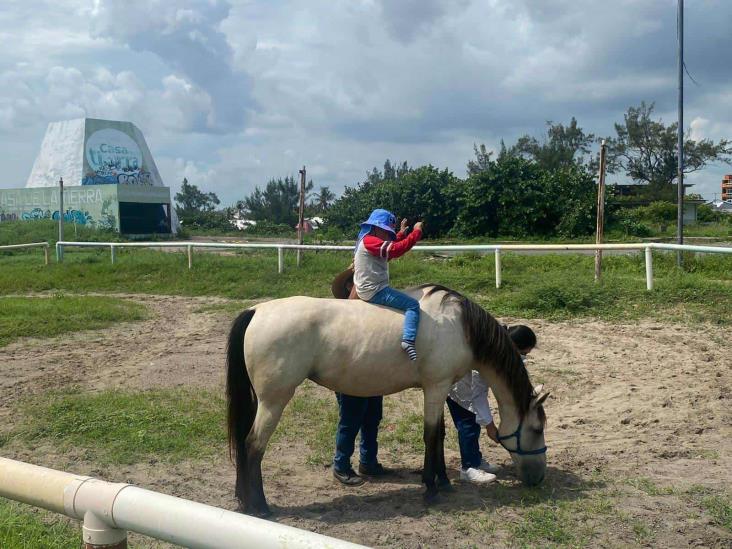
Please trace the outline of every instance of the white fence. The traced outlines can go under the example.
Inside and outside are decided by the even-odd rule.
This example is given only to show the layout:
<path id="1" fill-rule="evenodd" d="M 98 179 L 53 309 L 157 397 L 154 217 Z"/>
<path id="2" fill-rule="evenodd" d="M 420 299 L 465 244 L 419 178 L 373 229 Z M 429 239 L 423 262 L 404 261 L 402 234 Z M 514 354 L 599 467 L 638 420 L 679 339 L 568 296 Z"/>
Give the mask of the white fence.
<path id="1" fill-rule="evenodd" d="M 363 546 L 284 525 L 120 483 L 113 483 L 37 466 L 0 457 L 0 496 L 39 507 L 83 521 L 82 535 L 86 548 L 120 549 L 126 547 L 127 531 L 132 531 L 182 546 L 200 549 L 253 549 L 310 548 L 356 549 Z"/>
<path id="2" fill-rule="evenodd" d="M 45 263 L 47 266 L 49 263 L 49 246 L 48 242 L 39 242 L 37 243 L 20 244 L 10 245 L 4 245 L 0 246 L 0 251 L 5 250 L 10 250 L 28 248 L 39 247 L 43 247 Z"/>
<path id="3" fill-rule="evenodd" d="M 625 244 L 551 244 L 541 245 L 537 244 L 481 245 L 431 245 L 415 246 L 411 251 L 420 252 L 493 252 L 495 257 L 495 280 L 496 288 L 500 288 L 502 283 L 501 253 L 505 251 L 530 252 L 562 252 L 606 250 L 645 251 L 646 285 L 648 290 L 653 290 L 653 273 L 652 250 L 677 250 L 708 253 L 732 253 L 732 247 L 701 246 L 654 243 L 627 243 Z M 224 249 L 263 249 L 278 250 L 278 273 L 284 273 L 284 250 L 326 251 L 353 251 L 353 246 L 249 243 L 245 244 L 212 242 L 131 242 L 127 243 L 95 242 L 73 242 L 61 241 L 56 244 L 57 257 L 62 255 L 66 247 L 109 248 L 113 265 L 116 259 L 116 248 L 175 248 L 187 250 L 188 268 L 192 269 L 194 248 Z"/>

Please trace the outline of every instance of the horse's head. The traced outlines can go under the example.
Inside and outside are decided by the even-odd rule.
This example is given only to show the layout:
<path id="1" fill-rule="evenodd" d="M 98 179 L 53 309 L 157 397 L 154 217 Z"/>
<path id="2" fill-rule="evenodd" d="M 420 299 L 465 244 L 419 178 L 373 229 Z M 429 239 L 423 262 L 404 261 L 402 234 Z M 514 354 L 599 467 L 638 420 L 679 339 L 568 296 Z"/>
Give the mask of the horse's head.
<path id="1" fill-rule="evenodd" d="M 546 467 L 546 446 L 544 436 L 544 428 L 546 419 L 543 408 L 543 402 L 550 396 L 548 392 L 542 393 L 543 386 L 538 386 L 535 391 L 528 410 L 515 429 L 510 431 L 501 429 L 505 426 L 503 421 L 500 426 L 498 440 L 511 455 L 518 476 L 525 485 L 532 486 L 538 485 L 544 479 Z"/>

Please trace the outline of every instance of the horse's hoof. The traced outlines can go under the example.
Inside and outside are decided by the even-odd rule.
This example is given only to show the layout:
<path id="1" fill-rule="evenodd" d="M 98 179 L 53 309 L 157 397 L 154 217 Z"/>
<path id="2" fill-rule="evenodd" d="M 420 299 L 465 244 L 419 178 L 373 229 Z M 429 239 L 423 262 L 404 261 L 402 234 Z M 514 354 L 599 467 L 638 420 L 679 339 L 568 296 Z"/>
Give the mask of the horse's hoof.
<path id="1" fill-rule="evenodd" d="M 267 518 L 273 514 L 266 503 L 263 507 L 258 507 L 247 505 L 242 505 L 240 504 L 237 508 L 237 512 L 258 518 Z"/>
<path id="2" fill-rule="evenodd" d="M 438 478 L 437 483 L 438 487 L 440 491 L 451 492 L 454 490 L 454 489 L 449 479 L 450 478 L 444 477 L 446 478 Z"/>
<path id="3" fill-rule="evenodd" d="M 439 494 L 436 487 L 430 487 L 426 489 L 423 495 L 424 504 L 431 505 L 437 502 Z"/>

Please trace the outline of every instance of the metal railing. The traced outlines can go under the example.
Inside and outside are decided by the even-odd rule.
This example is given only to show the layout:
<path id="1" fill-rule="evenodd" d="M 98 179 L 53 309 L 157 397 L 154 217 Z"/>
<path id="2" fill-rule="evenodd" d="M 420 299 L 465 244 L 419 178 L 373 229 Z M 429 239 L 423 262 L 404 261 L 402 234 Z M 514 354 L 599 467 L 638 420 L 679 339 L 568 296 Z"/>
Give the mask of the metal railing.
<path id="1" fill-rule="evenodd" d="M 5 250 L 21 249 L 28 248 L 39 247 L 43 247 L 45 265 L 49 265 L 49 246 L 48 242 L 38 242 L 36 243 L 19 244 L 9 245 L 4 245 L 0 246 L 0 251 Z"/>
<path id="2" fill-rule="evenodd" d="M 645 251 L 646 286 L 648 290 L 653 290 L 653 250 L 678 250 L 707 253 L 732 253 L 732 247 L 725 247 L 652 243 L 624 243 L 622 244 L 506 244 L 484 245 L 424 245 L 411 248 L 415 252 L 493 252 L 495 259 L 495 288 L 500 288 L 502 284 L 502 271 L 501 256 L 502 252 L 563 252 L 609 250 Z M 57 256 L 67 247 L 109 248 L 112 265 L 116 260 L 116 250 L 120 248 L 177 248 L 186 250 L 189 270 L 193 265 L 193 248 L 228 249 L 261 249 L 278 250 L 278 273 L 284 273 L 284 250 L 334 251 L 353 251 L 353 246 L 333 245 L 304 245 L 277 243 L 232 243 L 210 242 L 81 242 L 61 241 L 56 244 Z"/>
<path id="3" fill-rule="evenodd" d="M 122 549 L 126 546 L 127 530 L 183 546 L 197 549 L 288 548 L 316 548 L 355 549 L 363 546 L 304 530 L 121 483 L 113 483 L 0 457 L 0 496 L 55 512 L 83 521 L 82 535 L 86 548 Z"/>

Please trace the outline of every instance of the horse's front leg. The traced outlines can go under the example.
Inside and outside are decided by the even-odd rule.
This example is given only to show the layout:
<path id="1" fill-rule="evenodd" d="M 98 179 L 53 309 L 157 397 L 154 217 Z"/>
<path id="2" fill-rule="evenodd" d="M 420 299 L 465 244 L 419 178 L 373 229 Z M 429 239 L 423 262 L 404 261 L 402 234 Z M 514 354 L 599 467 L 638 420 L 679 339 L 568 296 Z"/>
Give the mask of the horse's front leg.
<path id="1" fill-rule="evenodd" d="M 443 448 L 441 437 L 444 437 L 444 404 L 450 385 L 425 387 L 424 392 L 424 433 L 425 453 L 422 479 L 426 486 L 424 498 L 427 503 L 431 503 L 437 495 L 437 487 L 436 480 L 438 476 L 446 478 L 444 459 Z"/>

